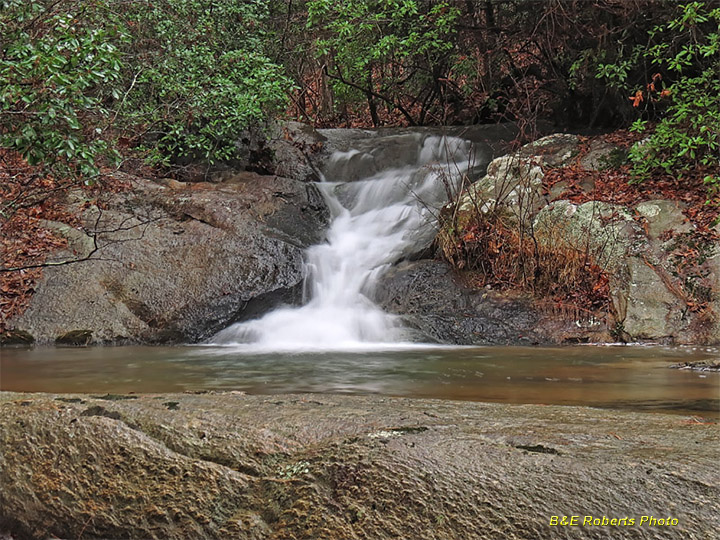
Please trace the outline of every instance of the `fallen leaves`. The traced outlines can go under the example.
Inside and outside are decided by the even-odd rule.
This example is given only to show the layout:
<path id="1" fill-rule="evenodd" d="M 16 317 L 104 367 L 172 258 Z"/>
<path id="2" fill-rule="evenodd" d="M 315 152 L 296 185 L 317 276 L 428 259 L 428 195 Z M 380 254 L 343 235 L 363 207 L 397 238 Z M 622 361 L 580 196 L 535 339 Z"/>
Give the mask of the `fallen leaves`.
<path id="1" fill-rule="evenodd" d="M 580 204 L 593 200 L 633 207 L 642 202 L 660 199 L 679 201 L 686 205 L 683 212 L 699 232 L 711 232 L 720 215 L 720 196 L 716 194 L 709 194 L 703 179 L 708 173 L 707 168 L 699 167 L 690 171 L 685 171 L 682 176 L 674 176 L 667 174 L 659 174 L 643 182 L 634 182 L 628 163 L 598 171 L 588 171 L 582 167 L 581 161 L 588 151 L 592 139 L 584 139 L 580 152 L 571 165 L 547 171 L 543 181 L 545 192 L 550 193 L 551 189 L 558 184 L 563 183 L 567 186 L 554 200 L 568 200 L 576 204 Z M 628 148 L 638 140 L 638 135 L 624 130 L 620 130 L 596 138 L 622 148 Z M 593 184 L 593 189 L 589 191 L 582 187 L 588 183 Z"/>
<path id="2" fill-rule="evenodd" d="M 0 150 L 0 332 L 6 331 L 7 321 L 23 312 L 42 274 L 41 269 L 36 268 L 12 271 L 2 271 L 9 268 L 19 268 L 44 262 L 48 254 L 67 245 L 67 241 L 41 225 L 44 220 L 54 220 L 72 224 L 77 222 L 77 217 L 67 212 L 62 203 L 62 196 L 71 185 L 68 181 L 60 182 L 29 165 L 14 152 Z"/>

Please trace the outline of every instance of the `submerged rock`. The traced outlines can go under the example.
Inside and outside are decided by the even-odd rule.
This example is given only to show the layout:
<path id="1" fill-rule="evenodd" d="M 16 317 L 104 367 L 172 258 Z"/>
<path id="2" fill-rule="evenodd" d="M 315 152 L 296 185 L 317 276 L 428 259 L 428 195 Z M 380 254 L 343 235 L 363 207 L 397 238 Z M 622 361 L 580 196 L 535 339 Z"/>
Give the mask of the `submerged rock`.
<path id="1" fill-rule="evenodd" d="M 0 334 L 0 345 L 9 345 L 26 346 L 34 344 L 35 338 L 27 332 L 18 330 L 10 330 Z"/>
<path id="2" fill-rule="evenodd" d="M 349 396 L 303 395 L 247 396 L 235 393 L 140 396 L 136 399 L 111 401 L 93 397 L 0 393 L 0 529 L 17 538 L 151 538 L 334 539 L 341 538 L 532 539 L 577 538 L 662 539 L 713 538 L 720 525 L 720 474 L 717 469 L 718 426 L 673 415 L 643 414 L 572 407 L 491 404 Z M 635 524 L 562 527 L 551 525 L 552 516 L 576 516 L 603 519 L 630 518 Z M 678 520 L 671 525 L 640 523 L 642 516 Z"/>
<path id="3" fill-rule="evenodd" d="M 57 337 L 54 343 L 58 345 L 81 346 L 86 346 L 92 342 L 93 338 L 93 332 L 90 330 L 73 330 Z"/>
<path id="4" fill-rule="evenodd" d="M 705 361 L 683 362 L 674 364 L 667 367 L 674 369 L 697 371 L 705 371 L 720 372 L 720 360 L 711 361 L 709 360 L 703 360 Z"/>

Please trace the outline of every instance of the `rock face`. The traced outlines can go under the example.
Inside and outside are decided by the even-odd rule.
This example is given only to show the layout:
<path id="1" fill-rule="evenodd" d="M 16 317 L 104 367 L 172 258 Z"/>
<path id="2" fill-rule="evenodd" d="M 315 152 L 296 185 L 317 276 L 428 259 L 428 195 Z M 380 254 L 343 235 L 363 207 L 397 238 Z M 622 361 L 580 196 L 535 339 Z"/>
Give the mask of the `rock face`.
<path id="1" fill-rule="evenodd" d="M 320 169 L 322 163 L 328 156 L 326 145 L 327 139 L 316 130 L 309 126 L 298 122 L 288 122 L 273 126 L 267 145 L 272 155 L 272 163 L 274 171 L 277 175 L 302 181 L 319 181 L 321 176 Z"/>
<path id="2" fill-rule="evenodd" d="M 543 207 L 534 219 L 534 231 L 538 236 L 559 247 L 568 247 L 579 252 L 588 252 L 596 264 L 613 273 L 625 264 L 625 258 L 631 247 L 633 236 L 640 233 L 640 227 L 634 220 L 629 210 L 621 206 L 597 201 L 591 201 L 578 205 L 566 200 L 559 200 Z"/>
<path id="3" fill-rule="evenodd" d="M 407 326 L 418 332 L 417 340 L 451 344 L 474 345 L 526 345 L 609 341 L 611 337 L 603 321 L 586 318 L 579 313 L 561 312 L 549 305 L 545 306 L 535 303 L 528 296 L 485 290 L 477 290 L 463 285 L 448 264 L 440 261 L 421 260 L 413 262 L 403 262 L 388 271 L 376 292 L 376 300 L 385 310 L 402 315 Z"/>
<path id="4" fill-rule="evenodd" d="M 705 238 L 693 236 L 694 227 L 682 213 L 682 203 L 666 200 L 651 200 L 629 207 L 593 201 L 578 205 L 561 199 L 543 208 L 536 217 L 534 227 L 538 234 L 554 235 L 555 241 L 579 250 L 588 250 L 594 260 L 608 272 L 618 332 L 628 341 L 652 341 L 682 343 L 720 343 L 720 333 L 716 324 L 718 279 L 712 268 L 713 258 L 718 251 L 716 243 Z M 699 255 L 694 263 L 677 255 L 688 248 L 698 250 Z M 693 311 L 692 307 L 704 304 L 706 308 Z"/>
<path id="5" fill-rule="evenodd" d="M 595 189 L 591 172 L 614 166 L 624 155 L 623 150 L 594 140 L 585 154 L 578 157 L 580 142 L 578 136 L 561 134 L 544 137 L 512 154 L 492 160 L 485 176 L 467 189 L 458 206 L 452 226 L 455 237 L 461 237 L 473 215 L 495 212 L 519 231 L 550 248 L 588 254 L 592 261 L 607 272 L 613 309 L 604 321 L 590 320 L 590 328 L 577 318 L 575 332 L 569 334 L 560 320 L 554 327 L 543 324 L 543 312 L 527 298 L 516 297 L 511 301 L 501 295 L 485 291 L 481 294 L 457 286 L 448 270 L 436 265 L 417 267 L 402 266 L 387 275 L 387 283 L 380 287 L 380 302 L 390 310 L 407 317 L 410 324 L 442 342 L 472 344 L 505 343 L 510 335 L 532 342 L 598 341 L 617 340 L 686 344 L 699 343 L 720 344 L 720 249 L 711 236 L 695 235 L 693 224 L 683 214 L 683 204 L 677 201 L 651 200 L 628 206 L 591 200 L 580 204 L 558 198 L 569 186 L 561 181 L 544 193 L 543 179 L 548 169 L 566 166 L 574 159 L 589 175 L 577 180 L 579 187 L 589 194 Z M 432 286 L 423 285 L 418 275 L 428 274 Z M 412 294 L 413 287 L 423 291 L 423 296 Z"/>
<path id="6" fill-rule="evenodd" d="M 0 394 L 0 532 L 16 538 L 150 538 L 335 539 L 340 538 L 523 539 L 608 539 L 713 539 L 720 525 L 720 475 L 717 469 L 718 425 L 692 422 L 678 416 L 551 406 L 523 406 L 367 397 L 302 395 L 248 396 L 235 394 L 116 396 Z M 551 516 L 571 516 L 634 519 L 632 526 L 550 526 Z M 642 516 L 677 520 L 676 525 L 641 523 Z"/>
<path id="7" fill-rule="evenodd" d="M 255 315 L 281 302 L 298 301 L 302 278 L 302 250 L 322 238 L 329 216 L 323 200 L 314 185 L 274 176 L 262 176 L 252 173 L 238 173 L 219 183 L 182 183 L 171 180 L 160 182 L 134 177 L 124 177 L 133 187 L 119 193 L 104 193 L 97 205 L 84 201 L 80 193 L 70 193 L 71 203 L 81 215 L 81 230 L 58 222 L 46 224 L 67 238 L 71 250 L 53 255 L 55 261 L 89 258 L 85 261 L 47 268 L 26 312 L 11 322 L 15 332 L 25 332 L 41 343 L 55 342 L 76 345 L 99 343 L 196 341 L 207 337 L 234 321 Z"/>

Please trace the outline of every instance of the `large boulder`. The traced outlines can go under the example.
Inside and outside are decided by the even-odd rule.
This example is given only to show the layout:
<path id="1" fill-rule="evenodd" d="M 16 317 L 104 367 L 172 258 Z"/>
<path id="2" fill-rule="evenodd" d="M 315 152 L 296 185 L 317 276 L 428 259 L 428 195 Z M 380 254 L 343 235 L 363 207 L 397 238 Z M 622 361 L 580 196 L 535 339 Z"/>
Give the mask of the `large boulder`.
<path id="1" fill-rule="evenodd" d="M 81 226 L 76 228 L 63 223 L 45 223 L 68 240 L 69 250 L 54 254 L 41 280 L 26 312 L 8 323 L 12 330 L 32 335 L 37 343 L 89 344 L 94 343 L 200 341 L 234 321 L 261 313 L 278 303 L 298 301 L 302 282 L 303 249 L 321 239 L 329 216 L 324 201 L 314 185 L 275 176 L 262 176 L 248 172 L 227 176 L 222 183 L 183 183 L 172 180 L 158 181 L 126 176 L 117 178 L 129 184 L 131 189 L 104 192 L 97 201 L 86 201 L 81 191 L 70 193 L 70 207 L 80 214 Z"/>
<path id="2" fill-rule="evenodd" d="M 115 538 L 362 539 L 418 538 L 439 539 L 657 539 L 715 538 L 720 526 L 720 477 L 717 466 L 717 426 L 675 415 L 645 414 L 574 407 L 489 404 L 351 396 L 290 395 L 246 396 L 237 393 L 122 396 L 0 394 L 0 537 L 24 538 Z M 566 516 L 581 516 L 576 527 L 552 523 Z"/>
<path id="3" fill-rule="evenodd" d="M 547 205 L 539 212 L 534 221 L 533 228 L 535 235 L 546 245 L 560 250 L 564 248 L 587 254 L 597 264 L 610 273 L 614 273 L 625 264 L 625 258 L 631 246 L 633 239 L 639 228 L 629 210 L 622 206 L 596 201 L 591 201 L 578 205 L 566 200 L 560 200 Z"/>
<path id="4" fill-rule="evenodd" d="M 478 345 L 535 345 L 609 341 L 611 337 L 608 331 L 606 321 L 589 316 L 580 310 L 567 310 L 548 303 L 537 303 L 527 294 L 501 292 L 470 287 L 462 283 L 462 279 L 445 262 L 422 260 L 401 263 L 390 269 L 382 279 L 376 292 L 375 300 L 387 311 L 401 315 L 406 325 L 414 331 L 413 338 L 419 341 L 430 341 L 447 344 Z"/>
<path id="5" fill-rule="evenodd" d="M 544 242 L 586 253 L 608 272 L 611 298 L 615 314 L 615 334 L 629 341 L 647 341 L 684 344 L 720 342 L 720 334 L 717 326 L 718 294 L 720 287 L 720 274 L 716 269 L 718 248 L 712 238 L 694 235 L 695 228 L 683 213 L 683 204 L 677 201 L 663 200 L 650 200 L 628 207 L 593 201 L 578 205 L 566 200 L 559 200 L 543 208 L 535 218 L 534 231 Z"/>
<path id="6" fill-rule="evenodd" d="M 625 157 L 625 150 L 600 140 L 593 140 L 583 149 L 578 136 L 560 134 L 546 137 L 491 162 L 484 177 L 470 186 L 462 195 L 458 204 L 447 207 L 438 244 L 443 248 L 461 248 L 466 238 L 472 239 L 486 224 L 482 221 L 499 222 L 521 237 L 531 238 L 543 251 L 586 256 L 587 263 L 605 270 L 608 277 L 612 310 L 603 319 L 608 326 L 604 332 L 593 333 L 594 337 L 610 336 L 614 339 L 684 344 L 699 343 L 720 344 L 720 259 L 716 234 L 699 233 L 685 214 L 683 202 L 667 200 L 648 200 L 630 205 L 612 204 L 592 199 L 598 171 L 617 166 Z M 513 302 L 496 303 L 497 293 L 483 292 L 489 309 L 501 319 L 508 319 L 512 334 L 537 337 L 533 320 L 517 312 L 517 303 L 522 295 L 517 293 Z M 571 166 L 572 187 L 565 179 L 549 185 L 543 182 L 547 169 Z M 442 271 L 444 278 L 432 280 L 439 292 L 453 289 L 451 273 Z M 439 341 L 474 343 L 478 338 L 440 336 Z M 584 191 L 581 203 L 559 198 L 570 189 L 575 196 Z M 399 313 L 408 313 L 407 300 L 392 308 Z M 452 327 L 459 328 L 472 324 L 454 317 Z M 429 302 L 424 319 L 436 309 Z M 561 341 L 566 332 L 561 332 L 550 341 Z M 441 301 L 436 310 L 447 313 Z M 524 305 L 533 304 L 527 294 Z M 507 306 L 504 315 L 498 305 Z M 395 273 L 387 277 L 392 283 Z"/>
<path id="7" fill-rule="evenodd" d="M 681 203 L 665 200 L 651 200 L 629 207 L 596 201 L 591 201 L 578 205 L 566 200 L 560 200 L 547 205 L 538 214 L 534 223 L 535 234 L 543 241 L 551 245 L 587 254 L 608 273 L 611 297 L 615 314 L 616 335 L 630 341 L 646 341 L 684 343 L 700 343 L 715 342 L 720 338 L 686 308 L 690 297 L 673 253 L 684 240 L 689 240 L 694 226 L 683 216 Z"/>
<path id="8" fill-rule="evenodd" d="M 720 274 L 714 271 L 714 263 L 718 250 L 717 241 L 710 236 L 695 233 L 695 227 L 682 212 L 684 205 L 680 201 L 652 200 L 635 205 L 635 219 L 641 226 L 643 232 L 637 236 L 626 256 L 627 273 L 622 287 L 617 287 L 616 304 L 623 332 L 633 341 L 653 341 L 692 344 L 697 343 L 720 343 L 720 330 L 717 326 L 720 284 Z"/>

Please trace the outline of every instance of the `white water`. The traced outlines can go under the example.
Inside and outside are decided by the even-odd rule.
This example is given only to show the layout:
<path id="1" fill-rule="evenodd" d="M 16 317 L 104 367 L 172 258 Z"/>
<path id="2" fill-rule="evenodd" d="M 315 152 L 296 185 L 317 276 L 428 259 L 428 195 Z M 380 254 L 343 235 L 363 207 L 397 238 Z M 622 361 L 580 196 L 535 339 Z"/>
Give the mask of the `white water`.
<path id="1" fill-rule="evenodd" d="M 319 184 L 333 215 L 326 242 L 309 248 L 306 254 L 305 304 L 300 307 L 281 307 L 259 319 L 236 324 L 218 333 L 210 342 L 219 345 L 239 345 L 259 351 L 337 350 L 387 348 L 410 345 L 398 317 L 384 312 L 370 300 L 379 277 L 393 263 L 422 243 L 427 244 L 434 233 L 435 221 L 433 214 L 446 200 L 446 182 L 455 187 L 468 166 L 470 157 L 470 143 L 461 139 L 431 136 L 423 141 L 416 163 L 384 171 L 366 179 L 349 183 L 336 179 Z M 334 154 L 331 158 L 337 162 L 350 159 L 358 152 L 352 151 Z"/>

